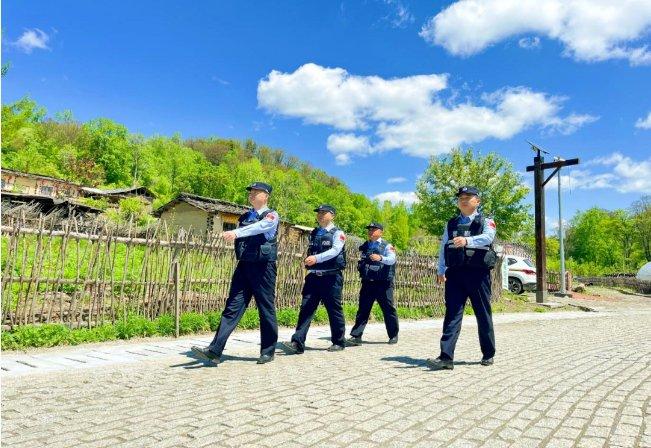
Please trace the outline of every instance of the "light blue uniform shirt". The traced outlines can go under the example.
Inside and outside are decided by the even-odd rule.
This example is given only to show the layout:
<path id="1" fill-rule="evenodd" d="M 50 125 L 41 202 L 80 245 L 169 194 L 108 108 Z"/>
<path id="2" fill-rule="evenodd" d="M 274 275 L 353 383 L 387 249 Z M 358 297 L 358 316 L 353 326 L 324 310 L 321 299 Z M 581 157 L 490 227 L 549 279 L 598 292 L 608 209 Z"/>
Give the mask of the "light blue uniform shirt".
<path id="1" fill-rule="evenodd" d="M 272 211 L 263 219 L 257 222 L 244 227 L 240 227 L 233 230 L 238 238 L 253 236 L 264 233 L 267 240 L 271 239 L 276 235 L 279 222 L 279 216 L 276 211 Z M 270 208 L 264 205 L 263 207 L 256 211 L 260 215 Z"/>
<path id="2" fill-rule="evenodd" d="M 382 256 L 381 263 L 387 265 L 392 265 L 396 263 L 396 255 L 395 248 L 391 244 L 387 244 L 385 248 L 384 253 L 380 254 Z M 381 237 L 376 242 L 368 241 L 369 247 L 373 249 L 373 244 L 378 245 L 384 241 Z"/>
<path id="3" fill-rule="evenodd" d="M 478 249 L 487 249 L 489 245 L 493 242 L 496 232 L 496 226 L 493 220 L 489 218 L 484 218 L 484 223 L 481 234 L 474 236 L 465 237 L 467 241 L 467 245 L 464 247 Z M 449 241 L 448 234 L 447 224 L 446 224 L 440 244 L 437 274 L 442 275 L 445 273 L 446 269 L 444 253 L 445 247 Z M 462 218 L 460 223 L 465 224 L 471 223 L 479 212 L 476 211 L 468 217 L 464 217 L 463 214 L 459 214 Z"/>
<path id="4" fill-rule="evenodd" d="M 321 263 L 329 260 L 337 256 L 342 250 L 344 246 L 345 240 L 345 236 L 344 232 L 339 229 L 335 233 L 333 237 L 333 243 L 331 248 L 321 253 L 315 255 L 317 263 Z M 325 231 L 329 231 L 336 226 L 331 222 L 328 226 L 324 228 Z"/>

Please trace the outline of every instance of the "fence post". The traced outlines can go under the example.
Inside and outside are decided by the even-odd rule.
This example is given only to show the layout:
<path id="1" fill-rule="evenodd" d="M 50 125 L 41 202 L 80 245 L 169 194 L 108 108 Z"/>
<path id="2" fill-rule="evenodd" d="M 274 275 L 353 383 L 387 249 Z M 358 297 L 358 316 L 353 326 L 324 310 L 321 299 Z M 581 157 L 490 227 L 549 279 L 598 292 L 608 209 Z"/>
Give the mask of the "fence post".
<path id="1" fill-rule="evenodd" d="M 175 337 L 178 338 L 180 330 L 180 288 L 179 267 L 179 263 L 177 258 L 175 257 L 172 264 L 173 274 L 174 295 L 175 311 Z"/>

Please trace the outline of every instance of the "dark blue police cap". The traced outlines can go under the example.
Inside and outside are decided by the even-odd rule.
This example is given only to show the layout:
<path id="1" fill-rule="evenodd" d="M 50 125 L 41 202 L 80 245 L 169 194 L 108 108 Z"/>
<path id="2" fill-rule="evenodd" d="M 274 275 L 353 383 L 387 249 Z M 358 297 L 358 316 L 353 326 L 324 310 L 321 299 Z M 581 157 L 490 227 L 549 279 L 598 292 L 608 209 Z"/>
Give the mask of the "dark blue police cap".
<path id="1" fill-rule="evenodd" d="M 371 229 L 374 228 L 378 229 L 383 230 L 383 225 L 379 223 L 375 222 L 372 222 L 366 226 L 367 229 Z"/>
<path id="2" fill-rule="evenodd" d="M 315 212 L 319 212 L 324 211 L 329 212 L 333 214 L 336 214 L 336 211 L 334 207 L 330 205 L 326 204 L 323 204 L 314 209 Z"/>
<path id="3" fill-rule="evenodd" d="M 272 190 L 272 186 L 266 183 L 260 182 L 254 182 L 245 188 L 248 192 L 249 191 L 253 189 L 264 191 L 269 194 L 271 194 Z"/>
<path id="4" fill-rule="evenodd" d="M 479 196 L 479 191 L 476 187 L 472 186 L 463 186 L 459 188 L 457 193 L 456 194 L 457 197 L 463 194 L 466 194 Z"/>

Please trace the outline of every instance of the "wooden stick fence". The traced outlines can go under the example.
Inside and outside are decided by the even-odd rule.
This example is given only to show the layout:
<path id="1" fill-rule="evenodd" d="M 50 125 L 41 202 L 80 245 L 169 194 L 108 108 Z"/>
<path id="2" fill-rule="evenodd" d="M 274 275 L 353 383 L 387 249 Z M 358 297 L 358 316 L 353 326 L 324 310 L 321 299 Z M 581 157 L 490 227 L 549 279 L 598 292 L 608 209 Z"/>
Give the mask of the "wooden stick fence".
<path id="1" fill-rule="evenodd" d="M 207 236 L 184 231 L 171 234 L 164 223 L 141 232 L 132 225 L 120 232 L 99 224 L 82 226 L 75 220 L 54 224 L 42 217 L 28 227 L 21 218 L 4 220 L 2 227 L 2 324 L 10 326 L 41 323 L 63 323 L 71 327 L 91 327 L 118 320 L 130 313 L 136 313 L 152 319 L 164 314 L 178 315 L 184 312 L 220 311 L 228 295 L 231 277 L 236 264 L 232 247 L 213 235 Z M 435 315 L 443 315 L 443 288 L 436 284 L 436 259 L 428 256 L 412 255 L 399 255 L 394 290 L 396 306 L 415 307 L 432 307 Z M 305 243 L 291 244 L 280 240 L 277 267 L 276 305 L 280 308 L 299 306 L 305 273 L 302 261 L 306 251 Z M 358 253 L 356 245 L 347 244 L 348 265 L 344 274 L 343 302 L 357 304 L 360 283 L 356 268 Z M 493 271 L 494 299 L 501 296 L 500 268 Z"/>

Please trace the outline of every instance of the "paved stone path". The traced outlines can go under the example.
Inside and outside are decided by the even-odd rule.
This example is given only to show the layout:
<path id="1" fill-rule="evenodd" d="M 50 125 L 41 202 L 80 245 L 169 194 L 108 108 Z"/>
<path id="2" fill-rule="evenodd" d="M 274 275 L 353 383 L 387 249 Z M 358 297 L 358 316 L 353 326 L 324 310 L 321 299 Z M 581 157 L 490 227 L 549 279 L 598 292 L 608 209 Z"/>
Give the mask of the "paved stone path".
<path id="1" fill-rule="evenodd" d="M 644 308 L 601 313 L 555 313 L 497 317 L 496 331 L 498 353 L 494 367 L 479 366 L 480 356 L 473 316 L 466 316 L 457 352 L 455 371 L 433 372 L 425 368 L 425 358 L 436 355 L 441 322 L 404 323 L 398 346 L 387 345 L 382 325 L 372 325 L 366 333 L 367 344 L 337 353 L 323 351 L 330 344 L 321 331 L 311 332 L 310 349 L 302 356 L 278 355 L 272 364 L 256 366 L 258 347 L 253 344 L 231 344 L 227 361 L 216 368 L 203 367 L 180 353 L 186 340 L 168 342 L 182 345 L 150 357 L 141 355 L 137 362 L 114 359 L 106 364 L 79 369 L 77 360 L 65 368 L 2 373 L 2 447 L 103 447 L 229 447 L 233 446 L 286 447 L 370 447 L 374 446 L 457 447 L 651 447 L 651 310 Z M 97 350 L 120 347 L 137 352 L 143 343 L 102 346 Z M 44 356 L 72 356 L 69 351 L 46 351 Z M 255 339 L 255 333 L 235 333 L 236 339 Z"/>

